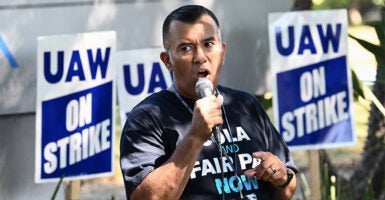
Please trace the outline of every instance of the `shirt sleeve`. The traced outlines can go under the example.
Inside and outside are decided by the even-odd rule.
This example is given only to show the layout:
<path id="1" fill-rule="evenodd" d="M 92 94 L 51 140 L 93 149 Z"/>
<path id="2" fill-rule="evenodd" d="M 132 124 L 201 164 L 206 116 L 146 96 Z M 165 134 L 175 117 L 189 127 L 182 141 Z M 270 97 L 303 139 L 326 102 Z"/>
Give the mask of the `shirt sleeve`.
<path id="1" fill-rule="evenodd" d="M 120 163 L 127 197 L 128 199 L 130 195 L 146 176 L 165 161 L 165 149 L 161 138 L 161 134 L 160 122 L 158 121 L 155 113 L 159 113 L 156 107 L 149 105 L 143 105 L 145 106 L 140 106 L 131 111 L 123 129 L 120 144 Z"/>

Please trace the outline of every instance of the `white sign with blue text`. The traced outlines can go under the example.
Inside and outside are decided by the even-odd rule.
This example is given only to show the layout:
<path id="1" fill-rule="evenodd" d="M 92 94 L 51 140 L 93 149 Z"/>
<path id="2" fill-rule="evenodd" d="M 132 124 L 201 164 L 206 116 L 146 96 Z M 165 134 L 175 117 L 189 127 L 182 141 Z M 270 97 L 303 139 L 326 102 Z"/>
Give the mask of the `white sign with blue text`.
<path id="1" fill-rule="evenodd" d="M 118 96 L 121 124 L 123 127 L 129 113 L 135 105 L 148 96 L 148 95 L 163 89 L 167 89 L 172 83 L 172 73 L 164 65 L 160 59 L 160 54 L 163 48 L 149 48 L 147 49 L 142 49 L 122 51 L 118 51 L 114 56 L 114 66 L 116 66 L 116 72 Z"/>
<path id="2" fill-rule="evenodd" d="M 315 149 L 341 147 L 354 145 L 356 141 L 354 129 L 354 121 L 352 112 L 353 100 L 351 79 L 347 61 L 347 31 L 348 23 L 346 10 L 329 10 L 325 11 L 304 11 L 281 13 L 269 13 L 269 35 L 271 62 L 275 82 L 273 103 L 276 126 L 285 141 L 291 149 Z"/>
<path id="3" fill-rule="evenodd" d="M 105 31 L 101 32 L 83 33 L 69 35 L 38 37 L 37 65 L 37 90 L 36 125 L 35 183 L 57 181 L 63 176 L 65 180 L 71 180 L 106 176 L 113 174 L 114 129 L 115 84 L 113 80 L 114 74 L 111 63 L 111 59 L 116 47 L 116 33 L 112 31 Z"/>

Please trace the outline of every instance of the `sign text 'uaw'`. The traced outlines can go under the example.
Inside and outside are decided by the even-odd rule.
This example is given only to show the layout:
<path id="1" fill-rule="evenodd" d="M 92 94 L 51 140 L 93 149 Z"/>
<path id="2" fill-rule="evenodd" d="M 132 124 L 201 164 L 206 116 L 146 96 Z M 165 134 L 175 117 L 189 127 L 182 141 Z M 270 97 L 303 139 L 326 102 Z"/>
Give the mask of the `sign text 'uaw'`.
<path id="1" fill-rule="evenodd" d="M 121 122 L 122 127 L 124 126 L 127 116 L 134 106 L 149 95 L 155 92 L 168 88 L 172 83 L 172 74 L 164 65 L 160 59 L 159 56 L 162 51 L 162 48 L 151 48 L 147 49 L 142 49 L 122 51 L 117 52 L 114 57 L 114 65 L 117 66 L 117 71 L 116 76 L 117 82 L 118 98 Z"/>

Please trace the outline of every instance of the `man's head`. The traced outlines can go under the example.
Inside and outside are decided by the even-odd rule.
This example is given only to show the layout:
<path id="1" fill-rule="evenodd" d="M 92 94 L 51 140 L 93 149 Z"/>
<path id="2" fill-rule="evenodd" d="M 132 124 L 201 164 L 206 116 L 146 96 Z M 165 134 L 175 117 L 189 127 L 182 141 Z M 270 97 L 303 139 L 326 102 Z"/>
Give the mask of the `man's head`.
<path id="1" fill-rule="evenodd" d="M 163 24 L 163 28 L 162 32 L 163 36 L 163 45 L 166 51 L 169 47 L 169 43 L 170 25 L 173 20 L 192 24 L 195 22 L 203 15 L 208 15 L 213 19 L 219 29 L 220 27 L 219 22 L 214 13 L 208 9 L 202 6 L 198 5 L 187 5 L 179 8 L 171 12 L 165 19 Z"/>
<path id="2" fill-rule="evenodd" d="M 195 91 L 195 83 L 201 78 L 206 78 L 213 82 L 214 86 L 218 84 L 221 68 L 224 62 L 224 58 L 226 50 L 226 45 L 222 41 L 218 21 L 214 14 L 206 8 L 196 5 L 182 6 L 169 14 L 165 21 L 163 27 L 163 35 L 165 52 L 161 53 L 160 58 L 169 70 L 173 72 L 174 78 L 173 82 L 178 91 L 184 96 L 197 99 L 199 96 Z"/>

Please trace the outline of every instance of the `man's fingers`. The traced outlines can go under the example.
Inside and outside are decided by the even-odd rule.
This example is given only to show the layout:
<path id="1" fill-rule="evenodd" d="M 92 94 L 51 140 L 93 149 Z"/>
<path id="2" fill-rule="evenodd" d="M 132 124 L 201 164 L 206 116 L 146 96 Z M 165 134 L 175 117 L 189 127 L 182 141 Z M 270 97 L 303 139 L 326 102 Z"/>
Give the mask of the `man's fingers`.
<path id="1" fill-rule="evenodd" d="M 260 164 L 256 167 L 253 169 L 245 171 L 245 175 L 249 177 L 254 176 L 258 178 L 256 179 L 267 181 L 276 184 L 283 181 L 282 180 L 286 174 L 283 163 L 280 161 L 278 157 L 269 152 L 265 152 L 259 151 L 260 152 L 255 152 L 252 154 L 254 158 L 259 159 L 260 159 Z"/>
<path id="2" fill-rule="evenodd" d="M 252 169 L 247 170 L 244 172 L 244 176 L 245 175 L 248 177 L 252 177 L 256 176 L 256 169 L 254 168 Z"/>
<path id="3" fill-rule="evenodd" d="M 271 153 L 267 152 L 260 151 L 256 152 L 255 152 L 252 154 L 254 158 L 257 158 L 261 159 L 262 162 L 268 159 Z"/>
<path id="4" fill-rule="evenodd" d="M 217 97 L 218 102 L 221 106 L 222 105 L 224 100 L 223 101 L 223 96 L 219 94 Z"/>

